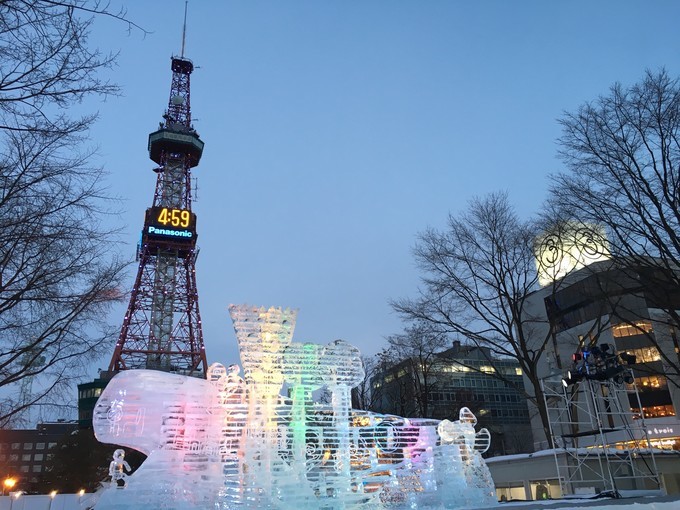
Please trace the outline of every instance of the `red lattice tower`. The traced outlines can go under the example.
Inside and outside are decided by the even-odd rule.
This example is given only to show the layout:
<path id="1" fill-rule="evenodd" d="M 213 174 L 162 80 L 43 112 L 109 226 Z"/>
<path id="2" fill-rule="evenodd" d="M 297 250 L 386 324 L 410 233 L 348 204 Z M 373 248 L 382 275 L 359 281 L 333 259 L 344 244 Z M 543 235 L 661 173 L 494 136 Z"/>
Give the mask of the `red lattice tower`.
<path id="1" fill-rule="evenodd" d="M 193 63 L 184 57 L 182 52 L 182 57 L 172 57 L 172 80 L 168 109 L 158 130 L 150 134 L 148 146 L 150 157 L 157 165 L 157 179 L 152 207 L 147 209 L 138 255 L 140 263 L 126 314 L 109 368 L 109 372 L 142 368 L 161 370 L 205 378 L 207 364 L 203 341 L 195 273 L 196 251 L 196 216 L 191 209 L 191 169 L 199 164 L 204 145 L 191 124 L 190 95 L 190 76 L 193 70 Z"/>

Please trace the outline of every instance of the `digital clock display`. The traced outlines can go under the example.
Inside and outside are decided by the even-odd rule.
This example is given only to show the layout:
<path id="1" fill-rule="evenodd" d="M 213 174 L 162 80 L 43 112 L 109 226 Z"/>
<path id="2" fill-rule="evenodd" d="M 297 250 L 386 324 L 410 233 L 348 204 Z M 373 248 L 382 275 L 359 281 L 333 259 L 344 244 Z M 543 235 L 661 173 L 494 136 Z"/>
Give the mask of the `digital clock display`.
<path id="1" fill-rule="evenodd" d="M 191 214 L 190 210 L 180 209 L 171 209 L 163 207 L 158 211 L 156 221 L 164 226 L 188 228 L 190 224 Z"/>
<path id="2" fill-rule="evenodd" d="M 159 241 L 169 241 L 173 243 L 194 244 L 197 236 L 196 231 L 196 216 L 190 210 L 156 206 L 147 209 L 144 230 L 144 236 L 148 239 Z"/>

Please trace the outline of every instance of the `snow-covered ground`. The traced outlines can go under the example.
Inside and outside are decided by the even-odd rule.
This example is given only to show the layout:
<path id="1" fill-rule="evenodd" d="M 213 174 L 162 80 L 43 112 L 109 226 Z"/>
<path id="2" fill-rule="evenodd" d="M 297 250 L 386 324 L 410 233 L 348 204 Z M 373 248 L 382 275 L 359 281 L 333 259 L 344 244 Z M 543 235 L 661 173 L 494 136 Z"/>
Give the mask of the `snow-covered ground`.
<path id="1" fill-rule="evenodd" d="M 629 510 L 680 510 L 680 494 L 673 497 L 632 498 L 599 500 L 585 499 L 571 500 L 561 499 L 542 501 L 520 501 L 497 504 L 492 510 L 549 510 L 568 509 L 603 510 L 613 510 L 617 508 L 625 508 Z M 7 496 L 0 497 L 0 510 L 82 510 L 89 508 L 92 495 L 86 494 L 82 497 L 72 494 L 59 494 L 53 499 L 46 495 L 22 496 L 18 498 L 11 498 Z M 490 507 L 486 507 L 474 510 L 486 510 Z M 131 510 L 136 507 L 130 506 Z"/>
<path id="2" fill-rule="evenodd" d="M 567 509 L 602 510 L 612 510 L 616 508 L 625 508 L 629 510 L 680 510 L 680 495 L 673 496 L 625 498 L 617 499 L 560 499 L 541 501 L 521 501 L 502 503 L 495 508 L 499 510 L 507 509 L 512 510 L 539 510 L 543 509 L 548 510 Z"/>
<path id="3" fill-rule="evenodd" d="M 538 509 L 547 504 L 551 503 L 558 504 L 562 508 L 587 508 L 587 510 L 611 510 L 617 507 L 626 507 L 631 509 L 650 510 L 676 510 L 680 509 L 680 501 L 660 502 L 639 502 L 632 502 L 624 500 L 612 500 L 603 505 L 601 501 L 595 506 L 589 506 L 596 503 L 585 504 L 582 502 L 571 502 L 560 500 L 555 500 L 548 502 L 520 502 L 499 504 L 498 508 L 513 508 L 514 510 L 535 508 Z"/>

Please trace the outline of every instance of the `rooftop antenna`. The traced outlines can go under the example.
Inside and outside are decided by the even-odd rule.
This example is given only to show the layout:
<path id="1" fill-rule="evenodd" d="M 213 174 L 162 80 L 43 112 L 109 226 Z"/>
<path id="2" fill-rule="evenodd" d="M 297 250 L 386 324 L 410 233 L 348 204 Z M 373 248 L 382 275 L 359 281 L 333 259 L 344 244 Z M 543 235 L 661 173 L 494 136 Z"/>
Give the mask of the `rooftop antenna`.
<path id="1" fill-rule="evenodd" d="M 185 7 L 184 20 L 182 38 L 181 54 L 181 58 L 185 57 L 184 56 L 185 43 L 186 31 L 186 24 L 187 14 L 188 4 L 188 0 L 186 0 L 185 3 Z"/>

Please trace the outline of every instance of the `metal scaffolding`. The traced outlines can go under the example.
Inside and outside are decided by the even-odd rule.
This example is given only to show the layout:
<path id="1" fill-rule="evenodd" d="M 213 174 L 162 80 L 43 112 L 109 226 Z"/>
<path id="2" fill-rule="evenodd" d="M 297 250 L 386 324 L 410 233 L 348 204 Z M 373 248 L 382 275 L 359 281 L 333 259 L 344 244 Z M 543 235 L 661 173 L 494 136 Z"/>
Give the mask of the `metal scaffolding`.
<path id="1" fill-rule="evenodd" d="M 631 401 L 637 403 L 637 408 L 641 409 L 639 397 L 630 368 L 614 377 L 593 379 L 585 378 L 576 382 L 564 382 L 558 375 L 542 380 L 545 405 L 549 416 L 552 445 L 563 495 L 586 493 L 606 493 L 618 498 L 620 490 L 660 489 L 661 484 L 643 416 L 632 416 Z M 622 380 L 626 374 L 633 384 L 625 384 Z"/>

